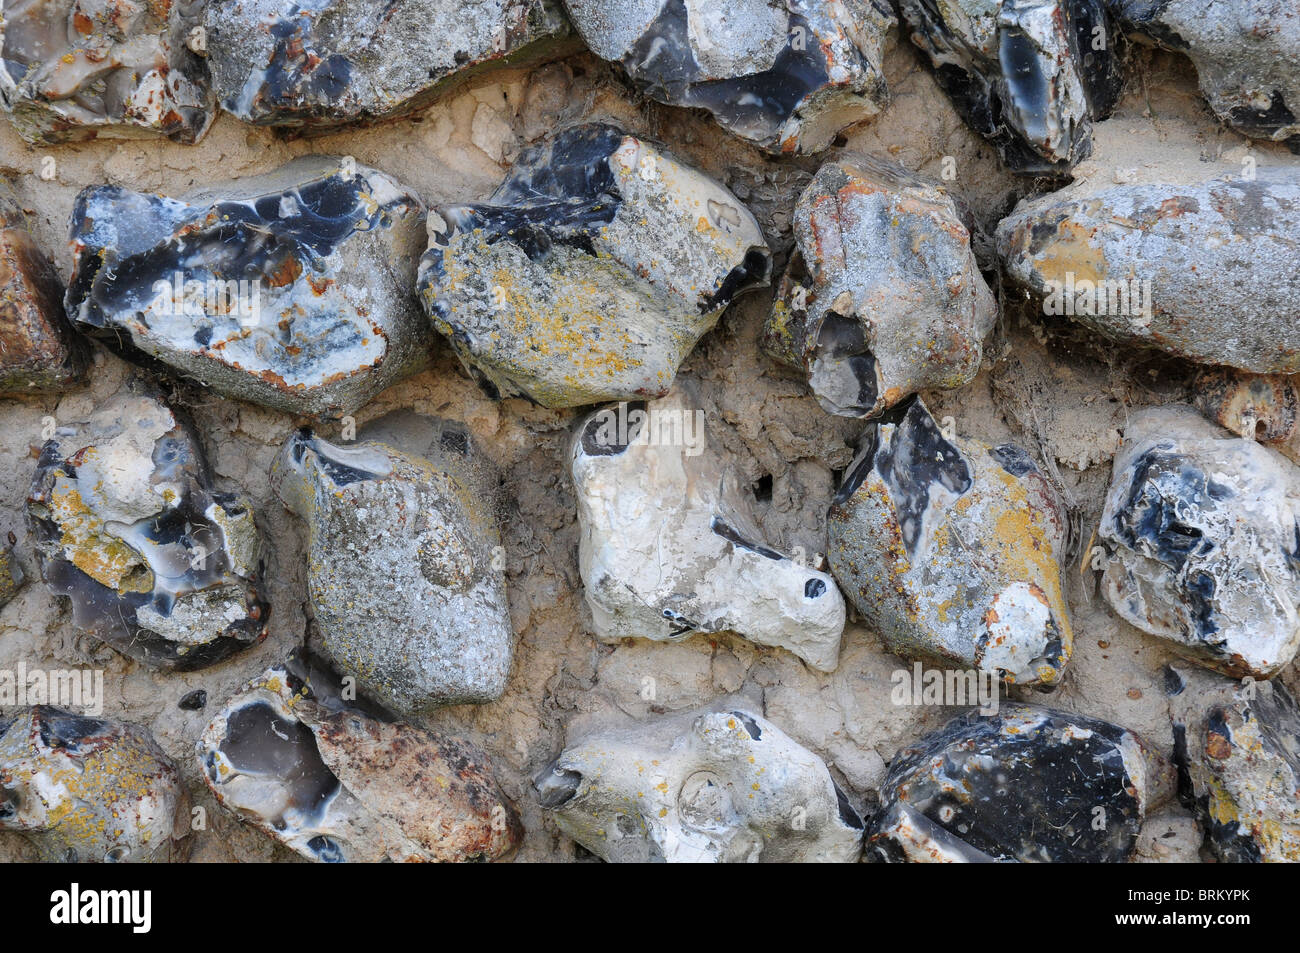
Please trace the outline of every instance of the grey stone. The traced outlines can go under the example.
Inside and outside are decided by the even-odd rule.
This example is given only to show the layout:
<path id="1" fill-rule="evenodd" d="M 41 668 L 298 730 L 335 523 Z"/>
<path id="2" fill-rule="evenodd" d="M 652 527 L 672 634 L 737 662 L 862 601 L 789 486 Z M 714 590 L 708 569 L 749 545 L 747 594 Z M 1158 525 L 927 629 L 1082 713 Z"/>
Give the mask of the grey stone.
<path id="1" fill-rule="evenodd" d="M 1117 33 L 1103 0 L 974 0 L 958 3 L 941 0 L 899 0 L 900 13 L 911 30 L 912 42 L 922 50 L 936 71 L 936 78 L 971 129 L 993 142 L 1007 167 L 1022 173 L 1063 175 L 1091 153 L 1092 122 L 1106 117 L 1118 101 L 1122 80 L 1114 50 Z"/>
<path id="2" fill-rule="evenodd" d="M 1157 802 L 1163 765 L 1136 734 L 1106 722 L 1072 713 L 1018 704 L 1005 706 L 994 716 L 969 712 L 900 751 L 891 763 L 882 789 L 883 807 L 867 823 L 867 856 L 876 861 L 935 863 L 983 863 L 987 862 L 1074 863 L 1126 862 L 1133 853 L 1143 818 Z"/>
<path id="3" fill-rule="evenodd" d="M 188 858 L 189 801 L 178 770 L 143 727 L 76 714 L 44 704 L 0 715 L 0 830 L 22 832 L 35 848 L 40 862 L 94 863 L 175 862 Z"/>
<path id="4" fill-rule="evenodd" d="M 324 654 L 341 673 L 355 677 L 363 692 L 404 717 L 419 720 L 440 705 L 497 700 L 505 689 L 515 643 L 504 586 L 504 559 L 494 510 L 496 479 L 462 426 L 401 412 L 380 420 L 354 444 L 334 445 L 304 430 L 290 436 L 272 470 L 272 487 L 287 507 L 306 522 L 309 533 L 308 590 Z M 385 440 L 402 442 L 414 452 L 403 452 Z"/>
<path id="5" fill-rule="evenodd" d="M 1116 186 L 1074 195 L 1070 190 L 1023 203 L 997 226 L 997 245 L 1010 283 L 1025 288 L 1049 316 L 1066 315 L 1115 341 L 1161 349 L 1194 361 L 1231 366 L 1259 373 L 1300 373 L 1300 326 L 1290 317 L 1300 306 L 1300 274 L 1293 266 L 1300 235 L 1300 171 L 1289 166 L 1261 167 L 1253 181 L 1232 175 L 1191 184 L 1143 184 Z"/>
<path id="6" fill-rule="evenodd" d="M 656 146 L 601 123 L 572 127 L 522 154 L 508 178 L 485 204 L 438 207 L 429 213 L 429 247 L 420 264 L 419 283 L 425 309 L 469 370 L 494 396 L 524 396 L 551 408 L 663 396 L 671 387 L 678 365 L 739 292 L 767 283 L 771 258 L 757 223 L 733 194 Z"/>
<path id="7" fill-rule="evenodd" d="M 42 449 L 26 506 L 42 577 L 53 592 L 70 598 L 75 626 L 129 656 L 154 667 L 191 670 L 209 666 L 265 638 L 269 607 L 261 594 L 260 540 L 249 501 L 238 494 L 214 491 L 200 444 L 186 423 L 146 387 L 130 384 L 93 409 L 86 421 L 62 423 Z"/>
<path id="8" fill-rule="evenodd" d="M 959 387 L 974 378 L 982 360 L 982 343 L 997 319 L 997 306 L 971 251 L 969 236 L 952 199 L 940 187 L 917 178 L 897 165 L 868 156 L 851 156 L 823 165 L 797 202 L 794 217 L 796 248 L 778 290 L 774 308 L 764 330 L 763 346 L 770 354 L 804 370 L 819 404 L 830 414 L 871 417 L 922 389 Z"/>
<path id="9" fill-rule="evenodd" d="M 1217 680 L 1212 684 L 1169 666 L 1166 676 L 1174 725 L 1175 755 L 1183 781 L 1182 791 L 1205 831 L 1204 845 L 1219 863 L 1300 862 L 1300 714 L 1295 701 L 1280 681 L 1265 682 Z"/>
<path id="10" fill-rule="evenodd" d="M 426 366 L 429 332 L 413 295 L 416 264 L 423 242 L 424 205 L 416 195 L 386 175 L 343 158 L 312 156 L 296 160 L 271 173 L 215 185 L 178 200 L 107 185 L 83 189 L 74 206 L 71 229 L 76 268 L 65 299 L 68 312 L 83 330 L 134 360 L 160 364 L 178 376 L 197 379 L 220 394 L 290 413 L 329 417 L 350 414 L 386 387 Z"/>
<path id="11" fill-rule="evenodd" d="M 1285 142 L 1294 152 L 1300 152 L 1300 120 L 1295 113 L 1300 107 L 1300 19 L 1292 0 L 1218 0 L 1209 8 L 1203 0 L 1109 0 L 1126 28 L 1142 32 L 1162 46 L 1187 54 L 1196 67 L 1201 90 L 1215 113 L 1237 131 L 1254 138 Z"/>
<path id="12" fill-rule="evenodd" d="M 724 447 L 708 443 L 703 410 L 696 407 L 689 391 L 680 386 L 666 398 L 648 403 L 623 404 L 597 412 L 583 422 L 572 447 L 572 471 L 577 493 L 580 529 L 579 565 L 597 636 L 606 642 L 633 637 L 672 642 L 700 633 L 734 632 L 756 644 L 785 648 L 820 671 L 835 670 L 847 610 L 832 576 L 814 567 L 811 555 L 797 561 L 765 545 L 753 513 L 752 498 Z"/>
<path id="13" fill-rule="evenodd" d="M 249 824 L 310 860 L 321 862 L 456 862 L 497 859 L 515 849 L 524 835 L 518 814 L 499 788 L 486 755 L 470 742 L 398 722 L 361 700 L 349 699 L 347 686 L 313 657 L 298 651 L 254 680 L 220 710 L 195 746 L 202 776 L 218 802 Z"/>
<path id="14" fill-rule="evenodd" d="M 723 710 L 659 718 L 630 727 L 598 731 L 569 745 L 534 781 L 542 806 L 552 812 L 562 832 L 608 862 L 854 862 L 860 857 L 863 823 L 819 758 L 793 740 L 778 727 L 755 713 Z"/>
<path id="15" fill-rule="evenodd" d="M 886 37 L 896 20 L 888 5 L 867 0 L 785 0 L 781 4 L 757 0 L 732 0 L 724 5 L 700 0 L 564 0 L 576 28 L 596 55 L 620 64 L 637 90 L 668 105 L 706 109 L 724 129 L 766 150 L 783 154 L 817 152 L 826 148 L 843 128 L 879 114 L 889 100 L 881 63 Z"/>
<path id="16" fill-rule="evenodd" d="M 879 631 L 891 652 L 907 657 L 991 673 L 1011 684 L 1050 686 L 1058 683 L 1074 646 L 1060 570 L 1068 532 L 1067 513 L 1055 489 L 1025 451 L 1011 444 L 992 447 L 972 439 L 945 435 L 918 397 L 911 399 L 868 428 L 829 510 L 828 525 L 830 568 L 865 621 Z"/>
<path id="17" fill-rule="evenodd" d="M 158 3 L 147 0 L 33 0 L 6 4 L 0 34 L 0 103 L 19 133 L 28 143 L 45 144 L 92 139 L 100 136 L 123 138 L 162 136 L 191 145 L 202 137 L 215 117 L 216 107 L 205 60 L 186 45 L 201 46 L 200 24 L 203 4 L 192 0 Z"/>
<path id="18" fill-rule="evenodd" d="M 1129 624 L 1169 641 L 1172 647 L 1201 664 L 1232 675 L 1271 678 L 1290 662 L 1300 645 L 1300 471 L 1277 452 L 1222 430 L 1186 406 L 1170 405 L 1134 413 L 1129 419 L 1096 536 L 1104 551 L 1104 592 L 1113 609 Z"/>
<path id="19" fill-rule="evenodd" d="M 397 117 L 425 107 L 456 84 L 496 66 L 522 65 L 568 52 L 578 47 L 557 0 L 473 0 L 453 3 L 446 0 L 394 0 L 379 5 L 371 0 L 319 0 L 304 4 L 287 4 L 281 0 L 212 0 L 204 16 L 213 86 L 223 108 L 244 121 L 314 130 Z"/>

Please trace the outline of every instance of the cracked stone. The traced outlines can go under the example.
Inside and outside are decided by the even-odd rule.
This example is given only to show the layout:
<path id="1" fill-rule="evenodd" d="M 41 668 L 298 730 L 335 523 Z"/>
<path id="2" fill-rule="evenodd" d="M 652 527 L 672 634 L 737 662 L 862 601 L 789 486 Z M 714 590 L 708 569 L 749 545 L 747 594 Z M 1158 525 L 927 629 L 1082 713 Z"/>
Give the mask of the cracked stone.
<path id="1" fill-rule="evenodd" d="M 85 421 L 62 424 L 42 449 L 26 506 L 42 577 L 54 593 L 70 598 L 74 625 L 126 655 L 155 667 L 187 671 L 206 667 L 264 639 L 270 609 L 261 594 L 260 540 L 249 501 L 238 494 L 214 491 L 201 447 L 190 428 L 144 386 L 130 384 L 94 409 Z"/>
<path id="2" fill-rule="evenodd" d="M 782 3 L 746 0 L 716 5 L 699 0 L 564 0 L 575 27 L 596 55 L 621 65 L 637 91 L 667 105 L 706 109 L 724 129 L 772 153 L 815 153 L 828 147 L 841 129 L 877 115 L 889 102 L 882 66 L 884 43 L 896 20 L 888 5 L 860 0 L 838 3 L 821 0 L 786 0 Z"/>
<path id="3" fill-rule="evenodd" d="M 316 659 L 297 652 L 284 663 L 270 668 L 224 706 L 205 730 L 195 749 L 205 782 L 220 803 L 244 821 L 308 859 L 320 862 L 457 862 L 498 859 L 518 846 L 524 834 L 518 815 L 499 788 L 486 755 L 470 742 L 399 722 L 360 700 L 349 700 L 348 687 Z"/>
<path id="4" fill-rule="evenodd" d="M 1169 405 L 1141 411 L 1130 416 L 1123 445 L 1114 460 L 1112 482 L 1106 498 L 1096 538 L 1105 551 L 1103 586 L 1108 602 L 1119 616 L 1142 631 L 1166 639 L 1174 649 L 1201 664 L 1230 675 L 1270 678 L 1288 664 L 1300 646 L 1300 511 L 1300 471 L 1279 453 L 1213 425 L 1188 406 Z"/>
<path id="5" fill-rule="evenodd" d="M 768 283 L 771 257 L 755 219 L 728 190 L 652 145 L 602 123 L 572 127 L 522 154 L 510 174 L 486 204 L 438 207 L 429 214 L 429 247 L 420 264 L 419 283 L 424 305 L 434 325 L 448 340 L 472 376 L 494 397 L 524 396 L 550 409 L 665 395 L 680 363 L 738 293 Z"/>
<path id="6" fill-rule="evenodd" d="M 867 624 L 877 628 L 889 649 L 900 656 L 988 672 L 1009 683 L 1047 687 L 1058 683 L 1073 646 L 1060 569 L 1068 534 L 1067 514 L 1056 490 L 1024 450 L 1009 444 L 992 447 L 972 439 L 945 435 L 919 398 L 913 398 L 868 428 L 830 508 L 828 523 L 830 569 Z"/>
<path id="7" fill-rule="evenodd" d="M 869 418 L 922 389 L 959 387 L 974 378 L 982 360 L 982 343 L 996 320 L 997 306 L 971 251 L 969 235 L 951 198 L 940 187 L 915 177 L 897 165 L 864 154 L 824 164 L 796 204 L 794 223 L 796 245 L 764 331 L 762 345 L 771 356 L 804 370 L 818 403 L 830 414 Z"/>
<path id="8" fill-rule="evenodd" d="M 179 862 L 187 858 L 190 817 L 188 799 L 178 770 L 143 727 L 79 715 L 44 704 L 0 715 L 0 830 L 22 832 L 36 849 L 40 862 Z"/>
<path id="9" fill-rule="evenodd" d="M 534 781 L 542 806 L 552 812 L 559 830 L 601 858 L 611 862 L 854 862 L 860 857 L 863 823 L 821 761 L 766 719 L 744 711 L 720 711 L 664 717 L 631 727 L 596 732 L 567 747 Z"/>
<path id="10" fill-rule="evenodd" d="M 974 0 L 957 4 L 943 0 L 900 0 L 900 11 L 911 32 L 911 39 L 933 66 L 936 79 L 970 128 L 994 144 L 1007 167 L 1019 173 L 1062 176 L 1092 153 L 1092 122 L 1106 118 L 1118 101 L 1123 79 L 1114 51 L 1117 32 L 1103 0 Z"/>
<path id="11" fill-rule="evenodd" d="M 487 702 L 499 699 L 506 685 L 515 644 L 504 583 L 504 560 L 494 506 L 497 480 L 462 426 L 406 412 L 394 412 L 362 428 L 360 442 L 336 446 L 304 430 L 289 436 L 272 471 L 272 487 L 286 506 L 308 526 L 308 590 L 323 653 L 340 673 L 352 676 L 365 694 L 407 719 L 420 720 L 440 705 Z"/>
<path id="12" fill-rule="evenodd" d="M 580 527 L 579 566 L 597 637 L 608 642 L 630 637 L 672 642 L 700 633 L 734 632 L 756 644 L 784 648 L 823 672 L 836 668 L 847 609 L 832 576 L 768 547 L 754 517 L 752 492 L 723 449 L 708 445 L 703 410 L 694 409 L 689 391 L 681 386 L 669 397 L 653 402 L 625 403 L 596 412 L 583 422 L 570 451 Z"/>
<path id="13" fill-rule="evenodd" d="M 160 365 L 174 376 L 196 379 L 222 395 L 297 414 L 332 418 L 352 413 L 388 386 L 426 366 L 429 331 L 413 295 L 417 259 L 423 246 L 424 206 L 416 195 L 386 175 L 343 158 L 308 155 L 267 174 L 207 187 L 178 200 L 110 185 L 88 187 L 77 196 L 70 228 L 76 268 L 66 296 L 67 311 L 82 330 L 135 361 Z"/>
<path id="14" fill-rule="evenodd" d="M 557 0 L 477 0 L 470 4 L 448 3 L 443 0 L 401 0 L 378 5 L 369 0 L 317 0 L 303 4 L 287 4 L 279 0 L 220 0 L 208 4 L 204 21 L 213 86 L 223 109 L 248 122 L 314 131 L 399 117 L 424 108 L 459 84 L 494 67 L 529 65 L 579 48 Z"/>
<path id="15" fill-rule="evenodd" d="M 199 26 L 203 5 L 189 2 L 159 4 L 138 0 L 36 0 L 6 6 L 0 37 L 0 104 L 21 137 L 31 144 L 49 144 L 106 137 L 119 138 L 163 137 L 191 145 L 202 137 L 217 114 L 206 61 L 188 46 Z"/>

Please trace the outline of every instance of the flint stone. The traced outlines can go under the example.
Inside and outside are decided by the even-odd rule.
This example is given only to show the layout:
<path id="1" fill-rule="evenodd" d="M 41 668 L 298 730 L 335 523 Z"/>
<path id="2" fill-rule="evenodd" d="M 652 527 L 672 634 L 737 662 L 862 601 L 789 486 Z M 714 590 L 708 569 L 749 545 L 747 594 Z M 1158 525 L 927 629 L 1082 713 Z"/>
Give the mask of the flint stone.
<path id="1" fill-rule="evenodd" d="M 969 712 L 897 753 L 881 788 L 883 807 L 866 822 L 867 859 L 875 861 L 925 863 L 1043 862 L 1054 863 L 1125 862 L 1131 857 L 1146 813 L 1156 803 L 1163 766 L 1137 735 L 1113 724 L 1067 712 L 1017 704 L 1004 706 L 992 717 Z"/>
<path id="2" fill-rule="evenodd" d="M 601 123 L 571 127 L 521 155 L 510 175 L 485 204 L 439 207 L 429 214 L 429 247 L 420 264 L 419 283 L 424 305 L 436 329 L 447 337 L 469 372 L 494 396 L 524 396 L 550 409 L 665 395 L 680 363 L 738 293 L 769 281 L 770 255 L 756 221 L 732 193 L 695 170 L 682 165 L 657 146 Z"/>
<path id="3" fill-rule="evenodd" d="M 1172 647 L 1198 663 L 1230 675 L 1270 678 L 1288 664 L 1300 645 L 1300 472 L 1279 453 L 1224 431 L 1185 406 L 1169 405 L 1133 413 L 1126 429 L 1124 443 L 1116 457 L 1097 536 L 1105 552 L 1104 593 L 1115 612 L 1135 627 L 1169 641 Z"/>
<path id="4" fill-rule="evenodd" d="M 1281 682 L 1222 682 L 1206 688 L 1172 667 L 1165 670 L 1172 690 L 1171 709 L 1174 719 L 1175 757 L 1180 773 L 1180 793 L 1196 813 L 1205 834 L 1204 846 L 1222 863 L 1300 862 L 1300 712 L 1294 699 Z"/>
<path id="5" fill-rule="evenodd" d="M 832 503 L 828 519 L 830 569 L 865 621 L 880 632 L 890 650 L 902 656 L 991 672 L 1008 683 L 1048 687 L 1057 683 L 1074 646 L 1059 569 L 1068 533 L 1068 517 L 1056 491 L 1025 451 L 1013 445 L 989 446 L 972 439 L 945 436 L 918 397 L 871 425 Z"/>
<path id="6" fill-rule="evenodd" d="M 67 311 L 81 329 L 135 360 L 158 365 L 177 376 L 196 378 L 220 394 L 289 413 L 326 417 L 349 415 L 390 385 L 427 364 L 427 328 L 412 293 L 425 209 L 418 196 L 381 172 L 338 158 L 309 155 L 271 173 L 205 188 L 179 200 L 108 185 L 85 188 L 76 199 L 70 228 L 76 268 L 66 296 Z"/>
<path id="7" fill-rule="evenodd" d="M 289 436 L 272 470 L 272 485 L 280 500 L 307 523 L 309 535 L 308 589 L 324 655 L 341 673 L 355 677 L 361 690 L 387 708 L 417 721 L 441 705 L 492 701 L 500 697 L 507 683 L 514 642 L 504 582 L 504 556 L 493 506 L 497 480 L 461 425 L 398 411 L 361 430 L 359 443 L 336 446 L 304 430 Z M 415 448 L 415 453 L 401 452 L 390 440 Z"/>
<path id="8" fill-rule="evenodd" d="M 204 18 L 213 86 L 223 108 L 245 122 L 315 131 L 394 118 L 422 109 L 454 86 L 492 67 L 531 64 L 578 48 L 557 0 L 477 0 L 471 3 L 451 3 L 444 0 L 395 0 L 379 5 L 370 0 L 316 0 L 303 4 L 287 4 L 280 0 L 219 0 L 208 4 Z"/>
<path id="9" fill-rule="evenodd" d="M 1300 108 L 1300 19 L 1292 0 L 1217 0 L 1209 10 L 1203 0 L 1109 0 L 1126 29 L 1142 32 L 1163 47 L 1185 53 L 1197 68 L 1201 91 L 1218 117 L 1244 135 L 1284 143 L 1294 152 L 1300 153 L 1300 122 L 1295 111 Z"/>
<path id="10" fill-rule="evenodd" d="M 79 715 L 44 704 L 0 716 L 0 830 L 21 832 L 36 849 L 40 862 L 178 862 L 187 858 L 190 812 L 180 773 L 144 727 Z"/>
<path id="11" fill-rule="evenodd" d="M 847 609 L 832 577 L 767 547 L 752 511 L 752 494 L 743 488 L 739 473 L 720 448 L 707 446 L 702 410 L 695 410 L 687 390 L 680 388 L 667 398 L 649 403 L 624 404 L 595 413 L 584 421 L 571 448 L 572 472 L 577 493 L 580 531 L 579 566 L 597 637 L 608 642 L 631 637 L 673 642 L 698 633 L 734 632 L 756 644 L 787 649 L 821 672 L 835 669 Z"/>
<path id="12" fill-rule="evenodd" d="M 631 727 L 597 732 L 566 748 L 534 781 L 542 806 L 552 812 L 561 831 L 601 858 L 611 862 L 854 862 L 860 857 L 863 823 L 821 761 L 766 719 L 744 711 L 720 711 L 661 718 Z"/>
<path id="13" fill-rule="evenodd" d="M 204 136 L 217 111 L 206 62 L 186 45 L 201 22 L 202 4 L 191 2 L 158 3 L 134 0 L 34 0 L 26 3 L 7 3 L 0 31 L 0 103 L 21 137 L 33 145 L 104 138 L 164 137 L 191 145 Z"/>
<path id="14" fill-rule="evenodd" d="M 154 667 L 186 671 L 206 667 L 264 639 L 270 608 L 261 595 L 260 541 L 250 502 L 238 494 L 214 491 L 201 447 L 188 425 L 143 387 L 128 386 L 95 409 L 85 422 L 62 425 L 42 448 L 26 506 L 41 574 L 54 593 L 70 597 L 75 626 L 131 657 Z"/>
<path id="15" fill-rule="evenodd" d="M 932 64 L 938 81 L 969 126 L 996 147 L 1004 163 L 1015 172 L 1062 176 L 1092 153 L 1092 121 L 1106 118 L 1119 99 L 1123 79 L 1113 52 L 1117 33 L 1103 0 L 976 0 L 958 3 L 948 0 L 900 0 L 900 11 L 911 32 L 911 39 Z"/>
<path id="16" fill-rule="evenodd" d="M 958 387 L 974 378 L 982 360 L 982 343 L 997 318 L 997 303 L 980 273 L 955 204 L 941 188 L 917 178 L 895 164 L 867 156 L 854 156 L 824 164 L 797 202 L 794 217 L 795 250 L 781 284 L 761 342 L 769 354 L 803 369 L 822 409 L 841 416 L 871 417 L 921 389 Z"/>
<path id="17" fill-rule="evenodd" d="M 524 834 L 517 812 L 499 789 L 486 754 L 467 741 L 398 722 L 363 700 L 349 701 L 344 685 L 323 664 L 304 653 L 295 653 L 284 663 L 272 667 L 224 706 L 195 745 L 202 776 L 218 802 L 249 824 L 308 859 L 320 862 L 458 862 L 496 859 L 516 848 Z"/>
<path id="18" fill-rule="evenodd" d="M 575 27 L 596 55 L 620 64 L 637 90 L 666 105 L 706 109 L 724 129 L 772 153 L 814 153 L 827 148 L 842 128 L 877 115 L 889 102 L 882 66 L 884 42 L 896 21 L 887 4 L 856 0 L 840 3 L 823 0 L 787 0 L 781 3 L 745 0 L 715 5 L 704 0 L 564 0 Z"/>
<path id="19" fill-rule="evenodd" d="M 36 244 L 29 231 L 27 217 L 6 183 L 0 183 L 0 393 L 18 393 L 56 391 L 76 382 L 84 373 L 87 363 L 87 354 L 82 340 L 73 332 L 63 308 L 63 287 L 52 264 Z"/>
<path id="20" fill-rule="evenodd" d="M 1300 273 L 1294 267 L 1295 249 L 1300 240 L 1300 171 L 1280 167 L 1260 169 L 1253 181 L 1229 176 L 1186 185 L 1140 184 L 1103 189 L 1075 198 L 1069 191 L 1022 203 L 997 228 L 997 247 L 1009 280 L 1043 302 L 1045 314 L 1072 314 L 1073 319 L 1115 341 L 1160 349 L 1190 360 L 1264 373 L 1300 373 L 1300 327 L 1291 317 L 1300 307 Z M 1083 306 L 1065 309 L 1073 300 Z"/>
<path id="21" fill-rule="evenodd" d="M 1257 375 L 1228 368 L 1210 368 L 1200 374 L 1193 387 L 1196 405 L 1203 415 L 1239 436 L 1254 440 L 1280 452 L 1293 462 L 1300 463 L 1300 380 L 1292 376 L 1278 375 Z"/>

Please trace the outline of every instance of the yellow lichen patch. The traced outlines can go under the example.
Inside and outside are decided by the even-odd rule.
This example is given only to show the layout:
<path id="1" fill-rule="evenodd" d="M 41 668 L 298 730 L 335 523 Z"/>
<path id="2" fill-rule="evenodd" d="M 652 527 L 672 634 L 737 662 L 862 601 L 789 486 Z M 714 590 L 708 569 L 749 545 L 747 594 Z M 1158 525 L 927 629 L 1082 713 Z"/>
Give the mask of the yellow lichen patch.
<path id="1" fill-rule="evenodd" d="M 59 479 L 51 491 L 50 506 L 52 517 L 62 532 L 60 542 L 69 561 L 85 574 L 99 583 L 114 590 L 148 592 L 153 588 L 153 574 L 140 554 L 121 540 L 108 534 L 104 523 L 86 504 L 73 482 Z"/>
<path id="2" fill-rule="evenodd" d="M 1108 275 L 1109 267 L 1103 252 L 1091 242 L 1092 232 L 1086 227 L 1068 219 L 1058 227 L 1057 236 L 1035 262 L 1035 267 L 1043 280 L 1065 282 L 1067 273 L 1072 274 L 1076 282 L 1083 280 L 1100 281 Z"/>

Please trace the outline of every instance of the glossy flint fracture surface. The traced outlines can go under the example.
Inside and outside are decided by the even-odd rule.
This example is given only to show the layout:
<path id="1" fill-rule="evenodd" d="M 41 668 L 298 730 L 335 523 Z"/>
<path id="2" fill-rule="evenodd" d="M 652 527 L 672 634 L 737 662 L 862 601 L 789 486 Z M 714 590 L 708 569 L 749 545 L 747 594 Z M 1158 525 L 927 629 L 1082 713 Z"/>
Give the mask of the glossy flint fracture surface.
<path id="1" fill-rule="evenodd" d="M 977 0 L 959 3 L 952 0 L 900 0 L 899 9 L 915 43 L 929 60 L 939 82 L 970 127 L 993 143 L 1009 169 L 1025 173 L 1063 175 L 1092 153 L 1091 130 L 1094 120 L 1105 119 L 1118 100 L 1122 81 L 1114 51 L 1117 32 L 1102 0 Z"/>
<path id="2" fill-rule="evenodd" d="M 205 782 L 219 802 L 245 821 L 307 858 L 319 862 L 446 862 L 496 859 L 512 850 L 523 836 L 518 814 L 498 787 L 485 753 L 467 741 L 394 721 L 380 709 L 350 696 L 348 686 L 308 654 L 298 652 L 272 667 L 219 710 L 196 746 Z"/>
<path id="3" fill-rule="evenodd" d="M 469 7 L 443 0 L 312 0 L 290 4 L 279 0 L 209 0 L 204 18 L 212 83 L 223 108 L 243 121 L 313 130 L 401 116 L 428 105 L 451 86 L 492 66 L 518 66 L 577 48 L 557 0 L 480 0 Z"/>
<path id="4" fill-rule="evenodd" d="M 419 293 L 435 328 L 445 336 L 473 376 L 493 395 L 526 397 L 551 408 L 662 396 L 671 386 L 679 364 L 737 294 L 768 282 L 771 256 L 753 216 L 729 191 L 656 146 L 603 123 L 571 127 L 525 152 L 486 204 L 435 207 L 429 214 L 429 247 L 419 267 Z"/>
<path id="5" fill-rule="evenodd" d="M 1056 490 L 1025 451 L 1011 444 L 994 447 L 955 435 L 947 437 L 917 397 L 870 426 L 831 506 L 828 522 L 830 567 L 849 599 L 895 654 L 987 671 L 1010 683 L 1049 686 L 1059 683 L 1073 646 L 1060 566 L 1067 535 L 1066 510 Z"/>
<path id="6" fill-rule="evenodd" d="M 1124 862 L 1130 857 L 1145 814 L 1157 796 L 1162 766 L 1136 734 L 1094 718 L 1034 706 L 1005 704 L 996 715 L 965 714 L 896 754 L 882 787 L 883 808 L 867 824 L 868 859 L 883 861 L 936 862 Z"/>
<path id="7" fill-rule="evenodd" d="M 614 862 L 854 862 L 860 857 L 863 824 L 821 760 L 768 720 L 744 710 L 689 712 L 629 727 L 596 732 L 572 743 L 534 781 L 541 805 L 553 813 L 560 830 L 603 859 Z"/>
<path id="8" fill-rule="evenodd" d="M 42 577 L 52 591 L 70 599 L 75 626 L 129 656 L 156 667 L 189 671 L 211 665 L 265 638 L 269 607 L 262 593 L 260 539 L 250 502 L 237 493 L 216 491 L 197 438 L 183 421 L 142 383 L 129 382 L 115 396 L 96 407 L 85 421 L 62 424 L 42 448 L 26 506 Z"/>
<path id="9" fill-rule="evenodd" d="M 796 245 L 764 332 L 763 346 L 772 356 L 803 369 L 823 410 L 840 416 L 871 417 L 924 388 L 952 388 L 969 382 L 981 366 L 983 342 L 997 318 L 997 306 L 971 251 L 969 234 L 951 197 L 937 185 L 918 178 L 890 161 L 860 154 L 824 164 L 797 202 L 794 218 Z"/>
<path id="10" fill-rule="evenodd" d="M 133 359 L 154 363 L 175 375 L 199 380 L 220 394 L 288 412 L 327 417 L 351 414 L 386 386 L 422 368 L 427 360 L 427 332 L 412 293 L 417 258 L 422 246 L 424 206 L 418 197 L 385 174 L 345 159 L 310 155 L 270 173 L 208 187 L 179 200 L 108 185 L 83 189 L 74 206 L 70 231 L 76 266 L 66 296 L 67 311 L 81 329 Z"/>
<path id="11" fill-rule="evenodd" d="M 889 4 L 878 0 L 786 0 L 778 3 L 750 0 L 715 3 L 704 0 L 564 0 L 573 23 L 594 53 L 622 65 L 633 85 L 652 98 L 671 105 L 707 109 L 723 128 L 769 151 L 786 154 L 822 151 L 844 127 L 878 114 L 889 98 L 881 67 L 886 36 L 896 21 Z"/>
<path id="12" fill-rule="evenodd" d="M 1182 654 L 1228 675 L 1271 678 L 1293 659 L 1300 643 L 1300 470 L 1279 453 L 1213 425 L 1188 406 L 1168 405 L 1135 413 L 1129 421 L 1123 446 L 1114 459 L 1112 481 L 1098 529 L 1098 541 L 1105 550 L 1103 589 L 1115 612 L 1135 627 L 1167 640 Z"/>
<path id="13" fill-rule="evenodd" d="M 200 22 L 204 3 L 191 0 L 161 3 L 138 0 L 32 0 L 24 3 L 6 2 L 0 26 L 0 103 L 20 135 L 30 143 L 45 144 L 91 139 L 99 135 L 130 138 L 161 136 L 192 145 L 203 136 L 215 116 L 216 106 L 205 61 L 187 45 Z"/>
<path id="14" fill-rule="evenodd" d="M 189 801 L 178 770 L 143 727 L 75 714 L 45 704 L 0 715 L 0 830 L 23 832 L 43 862 L 172 862 L 185 859 L 188 852 Z"/>
<path id="15" fill-rule="evenodd" d="M 495 701 L 505 689 L 515 643 L 504 586 L 504 556 L 496 521 L 496 478 L 461 425 L 399 411 L 366 425 L 358 442 L 335 445 L 304 429 L 288 437 L 270 475 L 276 495 L 308 525 L 308 590 L 324 653 L 341 674 L 353 676 L 364 693 L 405 718 L 420 719 L 440 705 Z"/>

